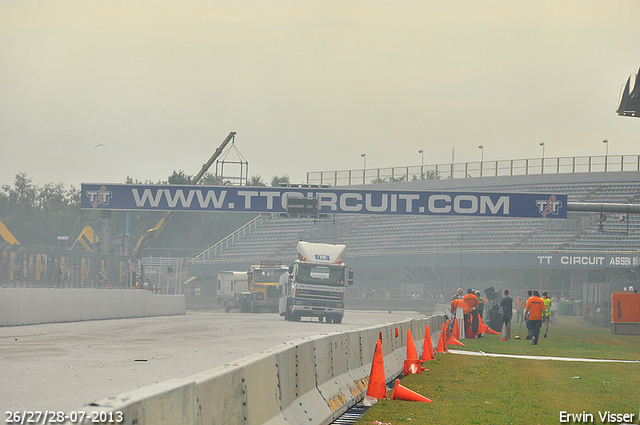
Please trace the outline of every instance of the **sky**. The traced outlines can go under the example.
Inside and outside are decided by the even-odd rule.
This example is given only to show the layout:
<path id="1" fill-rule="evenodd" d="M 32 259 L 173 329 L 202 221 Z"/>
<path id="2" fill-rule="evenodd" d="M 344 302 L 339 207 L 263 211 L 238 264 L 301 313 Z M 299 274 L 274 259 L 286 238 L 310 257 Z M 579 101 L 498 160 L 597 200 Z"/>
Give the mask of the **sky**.
<path id="1" fill-rule="evenodd" d="M 128 176 L 141 181 L 163 181 L 176 170 L 195 175 L 231 131 L 236 132 L 235 146 L 249 163 L 249 175 L 259 175 L 269 183 L 273 175 L 288 175 L 293 183 L 305 183 L 307 171 L 362 170 L 364 152 L 368 168 L 421 165 L 420 149 L 424 150 L 424 164 L 451 164 L 454 145 L 456 162 L 485 161 L 542 157 L 540 142 L 545 142 L 545 157 L 603 155 L 607 138 L 610 155 L 640 155 L 640 119 L 615 114 L 622 84 L 640 68 L 640 8 L 635 0 L 604 2 L 600 0 L 526 1 L 501 0 L 399 1 L 231 0 L 109 0 L 0 0 L 0 185 L 13 184 L 16 174 L 23 172 L 36 184 L 55 183 L 78 187 L 82 183 L 123 183 Z M 227 160 L 238 160 L 232 152 Z"/>

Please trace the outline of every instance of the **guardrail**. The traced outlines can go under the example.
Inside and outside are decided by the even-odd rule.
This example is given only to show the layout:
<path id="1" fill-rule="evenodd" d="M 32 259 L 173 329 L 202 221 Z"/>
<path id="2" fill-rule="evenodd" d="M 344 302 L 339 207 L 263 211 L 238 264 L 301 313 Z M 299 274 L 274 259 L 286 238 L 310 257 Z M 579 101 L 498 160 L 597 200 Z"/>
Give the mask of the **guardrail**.
<path id="1" fill-rule="evenodd" d="M 640 171 L 640 155 L 607 155 L 599 156 L 554 157 L 525 159 L 486 161 L 426 165 L 331 171 L 307 172 L 307 184 L 314 185 L 330 185 L 337 186 L 371 184 L 388 182 L 413 181 L 454 178 L 471 178 L 478 177 L 541 174 L 554 174 L 567 173 L 621 171 Z"/>
<path id="2" fill-rule="evenodd" d="M 364 329 L 300 339 L 210 370 L 182 379 L 175 379 L 109 398 L 91 404 L 90 410 L 106 418 L 121 414 L 125 425 L 226 424 L 230 423 L 251 425 L 272 424 L 329 424 L 365 396 L 376 342 L 381 332 L 386 381 L 390 382 L 402 373 L 406 352 L 406 330 L 410 329 L 419 352 L 421 351 L 427 323 L 430 327 L 432 343 L 437 340 L 445 316 L 432 316 L 424 319 L 414 319 Z"/>
<path id="3" fill-rule="evenodd" d="M 243 226 L 214 245 L 190 260 L 190 263 L 195 263 L 204 262 L 214 257 L 243 237 L 246 236 L 259 227 L 263 222 L 264 218 L 260 215 L 259 215 Z"/>

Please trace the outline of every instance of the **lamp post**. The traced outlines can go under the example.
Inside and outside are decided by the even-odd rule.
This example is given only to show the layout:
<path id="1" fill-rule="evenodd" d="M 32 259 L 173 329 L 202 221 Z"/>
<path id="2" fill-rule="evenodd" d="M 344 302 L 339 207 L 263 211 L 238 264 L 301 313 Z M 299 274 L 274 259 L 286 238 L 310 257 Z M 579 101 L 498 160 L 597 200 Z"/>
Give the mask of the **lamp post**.
<path id="1" fill-rule="evenodd" d="M 363 184 L 367 184 L 365 183 L 366 173 L 366 154 L 362 152 L 361 157 L 363 157 Z"/>
<path id="2" fill-rule="evenodd" d="M 478 147 L 481 151 L 481 158 L 480 171 L 480 175 L 482 178 L 483 170 L 483 165 L 484 149 L 483 145 L 479 145 Z"/>
<path id="3" fill-rule="evenodd" d="M 542 153 L 541 170 L 541 174 L 545 173 L 544 172 L 544 168 L 545 150 L 545 144 L 544 142 L 540 142 L 539 144 L 542 148 Z"/>
<path id="4" fill-rule="evenodd" d="M 608 155 L 608 139 L 606 139 L 602 141 L 605 145 L 605 166 L 604 171 L 607 171 Z"/>
<path id="5" fill-rule="evenodd" d="M 423 149 L 421 149 L 417 152 L 421 154 L 421 176 L 420 180 L 423 180 L 424 178 L 424 170 L 423 172 L 424 166 L 424 153 Z"/>

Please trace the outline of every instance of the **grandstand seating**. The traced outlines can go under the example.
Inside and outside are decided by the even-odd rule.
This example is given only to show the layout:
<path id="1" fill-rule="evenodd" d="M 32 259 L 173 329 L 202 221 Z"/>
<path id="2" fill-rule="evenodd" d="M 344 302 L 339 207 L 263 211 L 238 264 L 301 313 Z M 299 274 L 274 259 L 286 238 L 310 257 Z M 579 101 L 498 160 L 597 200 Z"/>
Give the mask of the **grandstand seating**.
<path id="1" fill-rule="evenodd" d="M 462 252 L 480 252 L 591 251 L 632 253 L 640 249 L 640 217 L 609 213 L 606 220 L 601 222 L 600 213 L 570 212 L 567 220 L 422 216 L 336 215 L 324 220 L 273 217 L 264 219 L 213 255 L 195 257 L 194 262 L 225 262 L 252 259 L 289 259 L 296 256 L 295 246 L 298 240 L 347 244 L 349 257 L 388 254 Z M 467 191 L 549 193 L 567 193 L 569 202 L 640 203 L 640 173 L 636 172 L 597 173 L 486 177 L 482 178 L 430 180 L 414 182 L 380 184 L 380 188 L 432 191 L 436 190 Z"/>

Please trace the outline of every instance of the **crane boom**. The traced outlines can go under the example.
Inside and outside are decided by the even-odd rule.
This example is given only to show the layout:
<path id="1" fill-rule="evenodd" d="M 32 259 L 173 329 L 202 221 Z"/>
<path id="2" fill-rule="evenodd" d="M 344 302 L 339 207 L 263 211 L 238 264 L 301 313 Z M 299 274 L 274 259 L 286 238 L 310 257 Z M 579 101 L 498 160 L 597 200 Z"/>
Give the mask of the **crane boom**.
<path id="1" fill-rule="evenodd" d="M 189 184 L 196 184 L 201 179 L 211 166 L 216 159 L 221 155 L 223 151 L 231 140 L 233 140 L 236 134 L 235 132 L 230 132 L 226 139 L 222 143 L 217 149 L 209 160 L 204 164 L 203 164 L 202 168 L 198 174 L 197 174 L 191 179 Z"/>
<path id="2" fill-rule="evenodd" d="M 167 224 L 174 213 L 174 211 L 165 211 L 162 215 L 156 225 L 142 234 L 136 245 L 132 254 L 132 259 L 135 265 L 136 260 L 140 258 L 142 250 L 142 248 L 157 236 Z M 220 156 L 230 141 L 233 140 L 236 134 L 235 132 L 231 132 L 216 150 L 208 161 L 204 164 L 199 172 L 194 177 L 190 179 L 189 184 L 194 186 L 201 179 L 211 166 L 216 159 Z"/>

